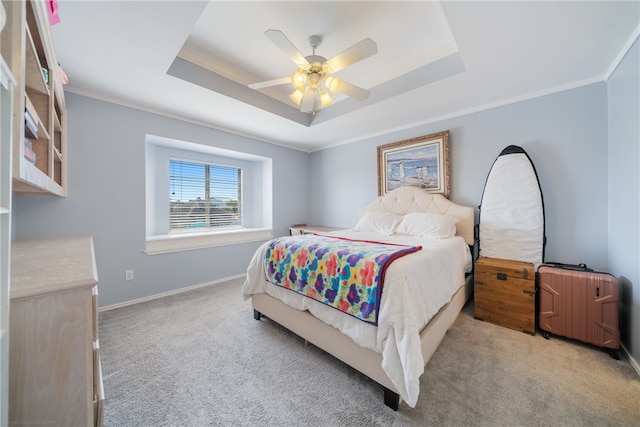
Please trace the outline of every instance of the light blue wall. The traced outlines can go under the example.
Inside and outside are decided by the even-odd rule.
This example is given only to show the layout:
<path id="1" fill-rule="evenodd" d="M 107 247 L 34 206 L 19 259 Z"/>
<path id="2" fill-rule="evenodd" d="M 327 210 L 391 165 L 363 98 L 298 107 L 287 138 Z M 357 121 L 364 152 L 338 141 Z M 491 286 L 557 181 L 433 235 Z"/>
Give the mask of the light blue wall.
<path id="1" fill-rule="evenodd" d="M 358 208 L 377 197 L 377 146 L 446 130 L 450 130 L 451 170 L 451 199 L 458 203 L 477 207 L 480 202 L 486 177 L 492 164 L 502 149 L 511 144 L 522 146 L 532 159 L 538 173 L 544 197 L 547 235 L 546 260 L 570 263 L 585 263 L 596 269 L 606 270 L 608 266 L 607 242 L 607 99 L 605 83 L 599 83 L 443 121 L 398 133 L 312 153 L 311 172 L 314 188 L 310 208 L 310 222 L 351 228 L 357 221 Z"/>
<path id="2" fill-rule="evenodd" d="M 450 129 L 452 201 L 477 207 L 480 202 L 487 174 L 495 158 L 503 148 L 511 144 L 523 146 L 533 160 L 541 183 L 545 205 L 547 243 L 545 260 L 569 263 L 585 263 L 596 270 L 609 271 L 620 279 L 622 285 L 621 328 L 623 342 L 637 364 L 640 359 L 640 127 L 640 103 L 638 41 L 608 82 L 591 85 L 422 126 L 418 128 L 312 153 L 311 172 L 314 189 L 310 204 L 310 223 L 352 227 L 357 221 L 358 208 L 377 197 L 377 146 Z"/>
<path id="3" fill-rule="evenodd" d="M 287 234 L 290 224 L 304 222 L 308 213 L 308 184 L 309 154 L 245 138 L 149 113 L 67 93 L 68 119 L 68 198 L 40 197 L 14 197 L 14 238 L 41 238 L 93 234 L 100 285 L 100 305 L 105 306 L 221 279 L 244 273 L 259 242 L 149 256 L 144 254 L 145 244 L 145 133 L 243 152 L 271 158 L 273 167 L 273 227 L 275 236 Z M 134 269 L 134 281 L 124 281 L 126 269 Z"/>
<path id="4" fill-rule="evenodd" d="M 608 255 L 610 271 L 620 279 L 622 296 L 621 313 L 622 324 L 626 326 L 621 332 L 624 345 L 638 364 L 640 360 L 640 49 L 637 39 L 608 81 L 607 85 L 608 91 L 609 126 L 608 139 L 609 143 L 608 156 L 609 169 L 608 196 L 609 224 Z"/>

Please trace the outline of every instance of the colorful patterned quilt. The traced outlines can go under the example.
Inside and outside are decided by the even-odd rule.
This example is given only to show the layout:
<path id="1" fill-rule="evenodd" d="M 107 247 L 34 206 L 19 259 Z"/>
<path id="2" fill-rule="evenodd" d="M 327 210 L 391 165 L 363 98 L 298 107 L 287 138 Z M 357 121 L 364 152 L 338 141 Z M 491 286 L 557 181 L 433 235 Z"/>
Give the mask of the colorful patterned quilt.
<path id="1" fill-rule="evenodd" d="M 378 325 L 378 309 L 383 289 L 385 272 L 391 262 L 405 255 L 421 250 L 421 246 L 410 246 L 308 234 L 297 236 L 285 237 L 272 240 L 267 247 L 264 260 L 267 281 L 274 284 L 294 291 L 337 309 L 368 323 Z"/>

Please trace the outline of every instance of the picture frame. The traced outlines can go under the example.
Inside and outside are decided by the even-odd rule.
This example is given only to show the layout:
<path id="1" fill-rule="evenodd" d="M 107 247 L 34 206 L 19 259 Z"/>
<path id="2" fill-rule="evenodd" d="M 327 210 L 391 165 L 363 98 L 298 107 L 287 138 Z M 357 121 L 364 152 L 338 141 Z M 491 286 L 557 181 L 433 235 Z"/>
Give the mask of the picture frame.
<path id="1" fill-rule="evenodd" d="M 400 186 L 413 186 L 422 188 L 431 193 L 440 194 L 449 199 L 450 194 L 450 166 L 449 143 L 449 130 L 380 146 L 377 147 L 378 169 L 378 195 L 381 196 Z"/>

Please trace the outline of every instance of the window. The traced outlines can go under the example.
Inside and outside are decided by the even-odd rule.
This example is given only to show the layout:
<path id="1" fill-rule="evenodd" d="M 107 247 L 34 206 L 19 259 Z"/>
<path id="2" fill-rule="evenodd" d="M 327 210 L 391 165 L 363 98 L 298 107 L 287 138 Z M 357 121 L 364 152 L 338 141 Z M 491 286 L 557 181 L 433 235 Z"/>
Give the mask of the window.
<path id="1" fill-rule="evenodd" d="M 240 168 L 170 159 L 169 170 L 169 203 L 170 207 L 169 226 L 170 231 L 203 231 L 207 229 L 215 229 L 237 227 L 242 227 L 242 172 Z"/>
<path id="2" fill-rule="evenodd" d="M 146 243 L 144 252 L 149 255 L 263 241 L 272 237 L 272 159 L 260 156 L 206 145 L 147 134 L 145 148 L 145 217 Z"/>

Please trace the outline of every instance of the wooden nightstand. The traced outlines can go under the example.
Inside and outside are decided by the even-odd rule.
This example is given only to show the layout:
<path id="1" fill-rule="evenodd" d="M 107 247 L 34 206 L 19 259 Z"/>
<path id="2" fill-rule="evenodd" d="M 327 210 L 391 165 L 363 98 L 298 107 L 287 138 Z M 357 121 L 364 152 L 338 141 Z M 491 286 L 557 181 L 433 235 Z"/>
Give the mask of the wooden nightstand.
<path id="1" fill-rule="evenodd" d="M 312 234 L 315 233 L 323 233 L 340 230 L 340 228 L 323 226 L 308 226 L 305 224 L 297 224 L 290 227 L 290 235 Z"/>
<path id="2" fill-rule="evenodd" d="M 488 321 L 495 324 L 535 335 L 535 273 L 533 264 L 525 262 L 482 257 L 475 262 L 474 283 L 474 315 L 476 319 Z"/>

